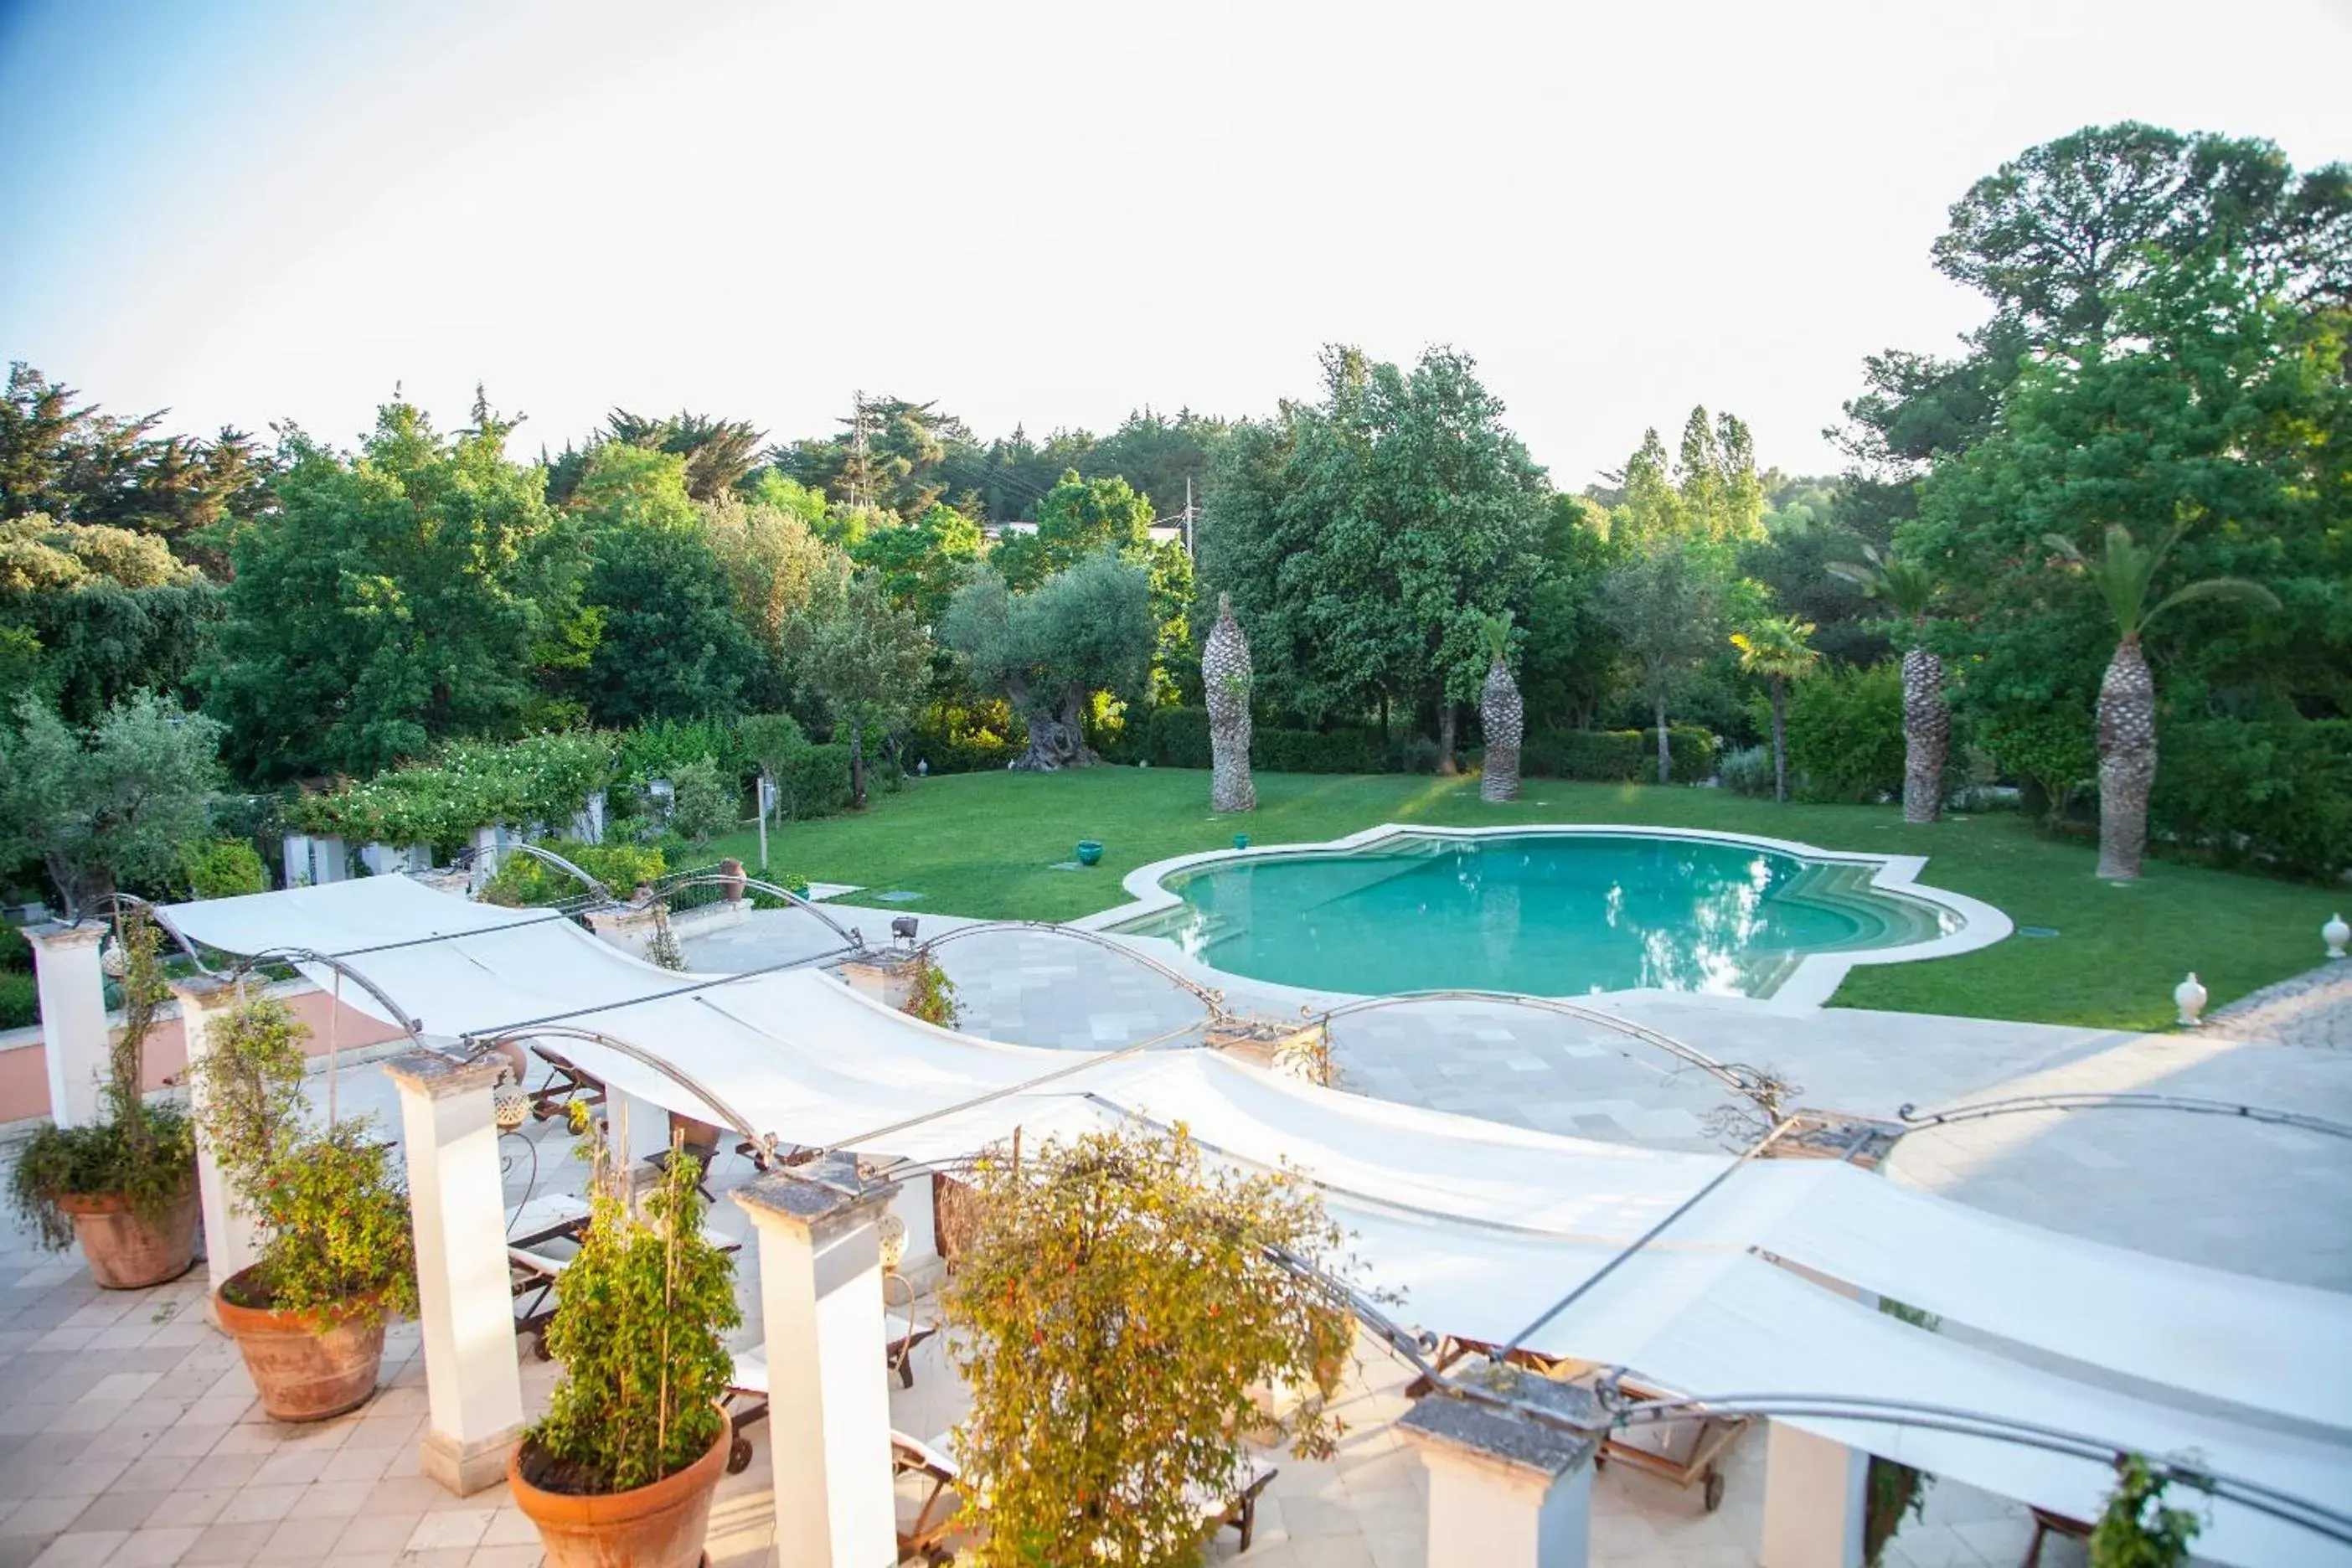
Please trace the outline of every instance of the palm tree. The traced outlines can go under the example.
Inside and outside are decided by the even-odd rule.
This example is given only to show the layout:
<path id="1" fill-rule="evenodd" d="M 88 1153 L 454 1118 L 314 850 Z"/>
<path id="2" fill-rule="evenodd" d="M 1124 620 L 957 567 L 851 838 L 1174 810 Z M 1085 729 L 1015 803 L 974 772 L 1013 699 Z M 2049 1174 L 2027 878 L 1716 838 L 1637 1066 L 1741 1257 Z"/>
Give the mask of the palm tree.
<path id="1" fill-rule="evenodd" d="M 1882 556 L 1872 545 L 1863 542 L 1863 562 L 1830 563 L 1831 574 L 1859 585 L 1868 596 L 1884 600 L 1909 627 L 1902 664 L 1906 755 L 1904 816 L 1906 823 L 1932 824 L 1939 820 L 1951 725 L 1950 712 L 1942 692 L 1942 667 L 1939 656 L 1924 645 L 1923 634 L 1937 585 L 1927 569 L 1918 563 Z"/>
<path id="2" fill-rule="evenodd" d="M 1253 672 L 1248 642 L 1233 613 L 1229 595 L 1220 594 L 1218 618 L 1204 645 L 1202 663 L 1206 702 L 1210 717 L 1213 754 L 1213 811 L 1243 812 L 1255 810 L 1255 802 L 1249 754 L 1252 742 L 1251 689 Z"/>
<path id="3" fill-rule="evenodd" d="M 1481 629 L 1490 653 L 1490 665 L 1481 696 L 1481 720 L 1486 749 L 1481 784 L 1481 800 L 1498 804 L 1517 798 L 1520 788 L 1520 754 L 1525 721 L 1524 700 L 1507 662 L 1511 615 L 1485 617 Z"/>
<path id="4" fill-rule="evenodd" d="M 1776 802 L 1786 802 L 1785 701 L 1787 681 L 1803 678 L 1817 665 L 1821 655 L 1805 641 L 1816 630 L 1815 625 L 1789 616 L 1764 617 L 1748 632 L 1733 634 L 1730 640 L 1739 652 L 1742 668 L 1768 678 L 1771 716 Z"/>
<path id="5" fill-rule="evenodd" d="M 2141 638 L 2157 617 L 2178 606 L 2204 600 L 2237 602 L 2276 610 L 2280 604 L 2268 589 L 2242 578 L 2210 578 L 2185 585 L 2150 607 L 2146 604 L 2151 584 L 2165 558 L 2186 527 L 2177 523 L 2153 549 L 2140 545 L 2124 525 L 2109 524 L 2101 555 L 2087 559 L 2071 540 L 2054 533 L 2045 535 L 2046 545 L 2091 579 L 2111 610 L 2119 641 L 2104 676 L 2097 703 L 2101 848 L 2097 876 L 2118 881 L 2139 877 L 2146 845 L 2147 804 L 2158 764 L 2155 695 L 2151 675 L 2141 648 Z"/>

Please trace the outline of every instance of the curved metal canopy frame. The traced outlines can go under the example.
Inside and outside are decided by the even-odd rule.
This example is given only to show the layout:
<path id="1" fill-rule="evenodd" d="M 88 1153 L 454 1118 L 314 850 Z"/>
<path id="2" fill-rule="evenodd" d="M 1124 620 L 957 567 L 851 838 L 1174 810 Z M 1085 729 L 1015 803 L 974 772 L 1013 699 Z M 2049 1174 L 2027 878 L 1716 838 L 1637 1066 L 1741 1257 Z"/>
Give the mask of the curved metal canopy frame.
<path id="1" fill-rule="evenodd" d="M 1622 1017 L 1565 1000 L 1508 992 L 1460 989 L 1437 989 L 1360 998 L 1325 1009 L 1305 1006 L 1301 1013 L 1318 1017 L 1326 1026 L 1336 1019 L 1389 1007 L 1434 1002 L 1465 1001 L 1517 1006 L 1552 1014 L 1602 1027 L 1665 1054 L 1712 1077 L 1727 1089 L 1762 1105 L 1768 1089 L 1775 1087 L 1764 1073 L 1744 1064 L 1720 1062 L 1676 1038 Z"/>
<path id="2" fill-rule="evenodd" d="M 814 915 L 850 945 L 864 946 L 862 935 L 854 928 L 844 927 L 814 902 L 782 886 L 749 875 L 740 878 L 717 872 L 697 873 L 668 880 L 654 896 L 641 902 L 618 897 L 607 886 L 566 858 L 535 845 L 517 841 L 498 852 L 524 854 L 573 878 L 603 906 L 639 910 L 663 900 L 667 894 L 688 888 L 729 884 L 740 880 L 743 885 Z M 454 867 L 469 867 L 486 849 L 473 846 L 452 858 Z"/>
<path id="3" fill-rule="evenodd" d="M 213 979 L 241 980 L 268 963 L 280 962 L 299 965 L 313 963 L 331 970 L 360 988 L 383 1006 L 394 1023 L 417 1048 L 428 1048 L 421 1035 L 421 1023 L 371 978 L 336 956 L 300 947 L 278 947 L 237 956 L 226 969 L 216 969 L 207 963 L 200 948 L 177 929 L 159 907 L 134 895 L 117 893 L 110 896 L 115 907 L 143 908 L 160 929 L 165 931 L 200 973 Z"/>
<path id="4" fill-rule="evenodd" d="M 781 1162 L 775 1134 L 760 1132 L 726 1100 L 702 1082 L 663 1058 L 622 1037 L 602 1031 L 563 1025 L 539 1025 L 464 1037 L 467 1057 L 481 1057 L 511 1044 L 521 1045 L 535 1039 L 559 1039 L 586 1042 L 613 1051 L 667 1078 L 698 1100 L 721 1121 L 757 1150 L 755 1160 L 764 1169 Z"/>
<path id="5" fill-rule="evenodd" d="M 1096 931 L 1046 921 L 1005 920 L 978 922 L 944 931 L 921 942 L 915 951 L 929 953 L 950 942 L 972 936 L 994 932 L 1022 931 L 1082 941 L 1130 960 L 1198 998 L 1214 1019 L 1229 1018 L 1222 992 L 1204 985 L 1163 963 Z"/>
<path id="6" fill-rule="evenodd" d="M 2139 1092 L 2068 1091 L 1961 1104 L 1926 1112 L 1906 1102 L 1896 1113 L 1906 1125 L 1906 1134 L 1933 1127 L 2005 1115 L 2048 1111 L 2070 1112 L 2095 1110 L 2147 1110 L 2216 1116 L 2293 1128 L 2334 1137 L 2352 1139 L 2352 1125 L 2295 1112 L 2219 1100 Z"/>

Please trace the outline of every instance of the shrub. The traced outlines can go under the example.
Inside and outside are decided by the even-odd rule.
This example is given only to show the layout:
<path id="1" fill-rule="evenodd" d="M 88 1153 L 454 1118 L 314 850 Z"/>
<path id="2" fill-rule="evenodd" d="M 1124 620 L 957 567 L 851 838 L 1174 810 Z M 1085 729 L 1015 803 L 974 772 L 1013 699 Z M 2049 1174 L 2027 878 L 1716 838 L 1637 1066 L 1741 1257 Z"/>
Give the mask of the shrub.
<path id="1" fill-rule="evenodd" d="M 1102 1563 L 1165 1564 L 1199 1560 L 1201 1496 L 1228 1497 L 1242 1458 L 1237 1432 L 1264 1423 L 1252 1387 L 1286 1384 L 1311 1391 L 1286 1425 L 1295 1455 L 1327 1458 L 1341 1428 L 1326 1404 L 1353 1337 L 1336 1291 L 1307 1270 L 1339 1268 L 1340 1237 L 1314 1192 L 1289 1173 L 1249 1174 L 1207 1160 L 1181 1127 L 1171 1134 L 1120 1131 L 1048 1143 L 1021 1163 L 985 1154 L 974 1173 L 980 1224 L 942 1294 L 950 1355 L 971 1390 L 971 1409 L 951 1441 L 986 1534 L 969 1557 L 975 1568 Z"/>
<path id="2" fill-rule="evenodd" d="M 1337 729 L 1326 731 L 1257 727 L 1253 732 L 1251 751 L 1253 765 L 1266 772 L 1303 773 L 1369 773 L 1381 771 L 1381 747 L 1377 736 L 1360 729 Z"/>
<path id="3" fill-rule="evenodd" d="M 1213 765 L 1213 750 L 1208 712 L 1205 708 L 1175 707 L 1154 710 L 1150 721 L 1150 756 L 1155 766 L 1205 769 Z"/>
<path id="4" fill-rule="evenodd" d="M 730 830 L 736 825 L 741 802 L 734 775 L 723 774 L 717 760 L 705 756 L 671 770 L 670 781 L 673 788 L 668 825 L 674 833 L 698 845 Z"/>
<path id="5" fill-rule="evenodd" d="M 0 971 L 0 1030 L 31 1026 L 40 1021 L 36 982 L 33 975 Z"/>
<path id="6" fill-rule="evenodd" d="M 2094 724 L 2086 710 L 2004 710 L 1980 715 L 1975 726 L 1978 740 L 2001 769 L 2026 787 L 2029 805 L 2053 820 L 2063 814 L 2071 795 L 2095 777 L 2096 761 Z"/>
<path id="7" fill-rule="evenodd" d="M 1864 803 L 1903 789 L 1906 754 L 1900 666 L 1889 661 L 1865 668 L 1828 669 L 1790 686 L 1786 719 L 1789 767 L 1793 786 L 1803 798 Z"/>
<path id="8" fill-rule="evenodd" d="M 941 702 L 933 705 L 906 736 L 904 754 L 912 763 L 927 762 L 931 774 L 1001 770 L 1024 752 L 1025 746 L 1014 738 L 1019 729 L 1006 702 L 1000 699 L 987 699 L 961 703 Z M 1146 718 L 1138 720 L 1131 729 L 1139 732 L 1129 748 L 1139 757 L 1150 756 L 1150 721 Z"/>
<path id="9" fill-rule="evenodd" d="M 744 740 L 738 729 L 719 720 L 656 720 L 641 723 L 617 736 L 614 764 L 619 778 L 639 784 L 655 779 L 674 779 L 677 771 L 700 759 L 710 758 L 723 774 L 740 779 L 753 771 L 757 761 L 746 752 Z"/>
<path id="10" fill-rule="evenodd" d="M 667 868 L 664 854 L 658 847 L 625 843 L 593 845 L 554 840 L 543 847 L 574 863 L 619 898 L 626 899 L 635 887 L 661 877 Z M 568 901 L 588 891 L 560 869 L 525 854 L 507 855 L 481 892 L 482 902 L 511 907 L 539 907 Z"/>
<path id="11" fill-rule="evenodd" d="M 183 845 L 180 850 L 180 885 L 191 900 L 205 900 L 241 896 L 268 891 L 267 873 L 260 856 L 250 843 L 238 837 Z"/>
<path id="12" fill-rule="evenodd" d="M 730 1261 L 703 1238 L 694 1161 L 674 1158 L 636 1214 L 619 1192 L 627 1177 L 599 1142 L 593 1151 L 592 1217 L 577 1254 L 557 1280 L 558 1310 L 547 1331 L 548 1349 L 563 1368 L 545 1416 L 529 1430 L 523 1458 L 527 1479 L 547 1489 L 575 1493 L 612 1493 L 651 1484 L 686 1468 L 709 1450 L 727 1423 L 717 1403 L 725 1394 L 733 1365 L 720 1335 L 740 1324 Z"/>
<path id="13" fill-rule="evenodd" d="M 1401 741 L 1395 751 L 1396 771 L 1417 774 L 1434 774 L 1442 760 L 1442 753 L 1435 739 L 1425 735 L 1412 734 Z"/>
<path id="14" fill-rule="evenodd" d="M 1751 746 L 1732 751 L 1724 755 L 1718 763 L 1717 777 L 1723 786 L 1743 795 L 1769 797 L 1774 794 L 1774 769 L 1769 747 Z"/>
<path id="15" fill-rule="evenodd" d="M 320 1318 L 353 1310 L 361 1317 L 415 1313 L 416 1304 L 413 1241 L 406 1192 L 391 1166 L 391 1152 L 372 1118 L 348 1118 L 313 1131 L 305 1114 L 303 1040 L 310 1034 L 282 1001 L 260 994 L 216 1022 L 217 1038 L 190 1073 L 202 1085 L 203 1130 L 240 1203 L 258 1222 L 263 1249 L 250 1272 L 234 1278 L 238 1304 Z"/>
<path id="16" fill-rule="evenodd" d="M 2303 875 L 2326 878 L 2352 866 L 2352 720 L 2256 721 L 2224 719 L 2168 723 L 2160 731 L 2158 773 L 2150 803 L 2150 826 L 2157 835 L 2224 861 L 2263 860 Z"/>
<path id="17" fill-rule="evenodd" d="M 445 854 L 461 847 L 473 829 L 488 825 L 566 824 L 611 774 L 612 743 L 603 736 L 553 733 L 504 745 L 464 742 L 449 749 L 441 763 L 397 769 L 333 792 L 299 795 L 284 806 L 285 824 L 297 832 L 340 837 L 348 844 L 427 845 Z"/>
<path id="18" fill-rule="evenodd" d="M 777 781 L 779 812 L 785 817 L 806 818 L 828 815 L 848 808 L 851 796 L 848 748 L 845 742 L 810 746 L 793 757 Z"/>
<path id="19" fill-rule="evenodd" d="M 34 968 L 30 943 L 17 928 L 5 922 L 0 922 L 0 973 L 30 973 Z"/>
<path id="20" fill-rule="evenodd" d="M 1655 780 L 1655 734 L 1654 730 L 1557 731 L 1528 738 L 1522 745 L 1522 770 L 1524 774 L 1593 783 L 1650 783 Z M 1684 726 L 1668 727 L 1670 779 L 1677 783 L 1695 783 L 1713 775 L 1717 752 L 1713 735 L 1703 730 Z"/>

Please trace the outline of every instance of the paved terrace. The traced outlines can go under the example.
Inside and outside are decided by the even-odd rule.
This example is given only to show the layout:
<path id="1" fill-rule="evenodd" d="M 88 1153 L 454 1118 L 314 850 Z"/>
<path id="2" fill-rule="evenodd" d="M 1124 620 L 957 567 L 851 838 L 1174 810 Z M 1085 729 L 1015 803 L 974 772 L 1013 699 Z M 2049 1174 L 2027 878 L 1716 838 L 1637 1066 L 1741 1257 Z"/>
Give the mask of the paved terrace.
<path id="1" fill-rule="evenodd" d="M 312 1427 L 283 1427 L 262 1418 L 235 1348 L 204 1322 L 202 1273 L 146 1293 L 98 1292 L 76 1255 L 44 1256 L 18 1231 L 0 1249 L 0 1564 L 275 1563 L 517 1568 L 541 1560 L 534 1535 L 499 1487 L 460 1500 L 418 1473 L 425 1394 L 415 1329 L 394 1327 L 380 1394 L 359 1413 Z M 2234 1120 L 2127 1111 L 2011 1116 L 1915 1134 L 1900 1145 L 1894 1177 L 2064 1231 L 2273 1278 L 2352 1289 L 2352 1229 L 2340 1222 L 2352 1143 Z M 1885 1115 L 1900 1105 L 2063 1089 L 2126 1089 L 2235 1098 L 2352 1121 L 2352 1054 L 2222 1037 L 2145 1037 L 1836 1010 L 1792 1016 L 1738 1004 L 1645 1000 L 1622 1010 L 1721 1058 L 1770 1065 L 1805 1088 L 1804 1101 Z M 1427 1005 L 1342 1022 L 1335 1047 L 1349 1089 L 1591 1137 L 1675 1147 L 1709 1147 L 1702 1120 L 1721 1100 L 1703 1075 L 1666 1070 L 1607 1030 L 1517 1008 Z M 1391 1430 L 1407 1372 L 1364 1344 L 1346 1395 L 1350 1434 L 1331 1463 L 1282 1462 L 1246 1563 L 1259 1568 L 1418 1568 L 1427 1495 L 1421 1464 Z M 1198 1005 L 1139 966 L 1083 944 L 1025 932 L 979 935 L 942 950 L 974 1033 L 1037 1044 L 1116 1047 L 1197 1016 Z M 1764 1446 L 1754 1433 L 1731 1451 L 1723 1509 L 1707 1515 L 1694 1493 L 1612 1466 L 1595 1483 L 1593 1560 L 1611 1568 L 1754 1568 Z M 2021 1558 L 2030 1526 L 2007 1501 L 1943 1482 L 1885 1553 L 1889 1568 L 2006 1568 Z M 720 1567 L 769 1562 L 772 1500 L 762 1426 L 760 1458 L 720 1488 L 709 1546 Z M 927 1437 L 952 1424 L 961 1398 L 936 1340 L 918 1352 L 916 1388 L 891 1392 L 895 1426 Z M 695 965 L 733 969 L 779 961 L 797 940 L 791 916 L 766 917 L 691 944 Z M 533 1184 L 579 1182 L 557 1138 L 542 1128 L 535 1145 L 510 1139 L 509 1202 Z M 756 1323 L 756 1238 L 723 1191 L 712 1223 L 747 1242 L 740 1276 L 748 1321 Z M 394 1125 L 392 1089 L 376 1067 L 346 1069 L 342 1104 L 374 1107 Z M 541 1408 L 555 1370 L 524 1357 L 526 1405 Z M 750 1176 L 749 1163 L 729 1156 L 713 1173 L 724 1190 Z M 2057 1543 L 2044 1562 L 2080 1563 L 2080 1549 Z M 875 933 L 896 910 L 854 917 Z M 1228 1531 L 1211 1560 L 1234 1555 Z"/>

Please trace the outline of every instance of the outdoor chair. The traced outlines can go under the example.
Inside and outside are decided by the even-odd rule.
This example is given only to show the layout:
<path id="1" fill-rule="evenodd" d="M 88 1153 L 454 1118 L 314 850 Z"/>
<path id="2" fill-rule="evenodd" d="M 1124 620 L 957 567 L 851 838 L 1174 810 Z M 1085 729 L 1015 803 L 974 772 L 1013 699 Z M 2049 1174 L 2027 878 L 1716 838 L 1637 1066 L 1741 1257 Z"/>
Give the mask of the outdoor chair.
<path id="1" fill-rule="evenodd" d="M 544 1046 L 534 1044 L 530 1048 L 550 1068 L 549 1078 L 530 1096 L 532 1119 L 542 1121 L 567 1116 L 571 1106 L 575 1100 L 589 1107 L 605 1103 L 605 1086 L 565 1058 Z"/>

